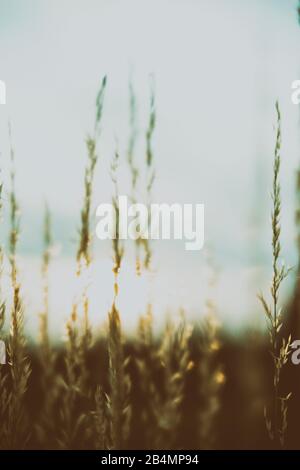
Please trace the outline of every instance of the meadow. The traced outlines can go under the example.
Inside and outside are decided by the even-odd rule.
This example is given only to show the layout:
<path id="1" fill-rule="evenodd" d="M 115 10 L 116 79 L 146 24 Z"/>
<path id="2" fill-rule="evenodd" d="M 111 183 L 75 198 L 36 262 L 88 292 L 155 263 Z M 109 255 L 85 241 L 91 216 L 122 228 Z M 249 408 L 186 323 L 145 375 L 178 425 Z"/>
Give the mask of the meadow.
<path id="1" fill-rule="evenodd" d="M 266 333 L 256 329 L 246 329 L 237 339 L 223 330 L 213 298 L 208 298 L 203 318 L 195 322 L 189 321 L 183 308 L 168 317 L 162 330 L 156 333 L 153 322 L 153 306 L 147 302 L 133 334 L 125 334 L 122 324 L 126 321 L 118 307 L 119 275 L 122 270 L 127 246 L 118 235 L 119 219 L 119 198 L 118 169 L 120 156 L 117 148 L 111 163 L 110 174 L 114 190 L 112 201 L 116 216 L 116 236 L 112 241 L 112 269 L 114 276 L 113 296 L 107 318 L 99 333 L 91 325 L 89 318 L 90 299 L 84 282 L 79 283 L 78 299 L 70 307 L 69 318 L 65 326 L 66 340 L 63 345 L 53 342 L 49 334 L 49 288 L 49 269 L 51 265 L 53 237 L 51 211 L 45 206 L 43 239 L 44 250 L 41 256 L 41 275 L 43 286 L 43 308 L 39 315 L 39 337 L 35 344 L 27 339 L 24 326 L 28 312 L 24 304 L 18 264 L 18 243 L 22 235 L 18 196 L 15 189 L 16 167 L 13 136 L 10 128 L 11 160 L 10 188 L 1 188 L 9 191 L 9 199 L 1 198 L 2 205 L 7 203 L 10 220 L 9 248 L 1 247 L 1 266 L 6 255 L 10 264 L 11 298 L 9 304 L 2 293 L 0 312 L 1 337 L 7 346 L 7 363 L 0 366 L 0 449 L 191 449 L 300 448 L 297 426 L 298 389 L 299 371 L 290 361 L 291 344 L 299 332 L 299 291 L 296 280 L 293 296 L 288 305 L 282 305 L 280 298 L 281 285 L 286 277 L 292 275 L 282 262 L 280 239 L 281 194 L 280 183 L 281 143 L 281 114 L 277 102 L 273 112 L 276 117 L 272 196 L 271 200 L 270 249 L 272 253 L 272 275 L 269 294 L 260 294 L 259 284 L 257 304 L 266 320 Z M 93 262 L 93 195 L 95 168 L 99 164 L 98 143 L 101 138 L 101 121 L 105 107 L 106 77 L 102 81 L 96 100 L 95 126 L 86 140 L 87 161 L 83 181 L 83 200 L 79 218 L 76 257 L 76 276 L 84 281 L 86 272 Z M 156 127 L 156 106 L 154 89 L 150 87 L 149 119 L 145 135 L 145 157 L 137 162 L 134 152 L 136 133 L 134 89 L 130 86 L 130 115 L 131 131 L 126 158 L 131 181 L 130 201 L 137 202 L 139 185 L 145 189 L 145 200 L 150 206 L 155 178 L 155 159 L 152 142 Z M 136 276 L 143 276 L 151 267 L 153 248 L 150 240 L 139 237 L 134 243 Z M 299 211 L 296 207 L 296 224 L 299 224 Z"/>

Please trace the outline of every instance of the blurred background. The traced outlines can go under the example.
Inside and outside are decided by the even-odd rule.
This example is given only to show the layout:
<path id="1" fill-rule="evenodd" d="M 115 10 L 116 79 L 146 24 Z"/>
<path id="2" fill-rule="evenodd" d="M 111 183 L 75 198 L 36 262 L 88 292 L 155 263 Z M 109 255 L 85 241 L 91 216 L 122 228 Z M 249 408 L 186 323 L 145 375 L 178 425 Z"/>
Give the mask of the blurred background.
<path id="1" fill-rule="evenodd" d="M 120 194 L 127 194 L 129 177 L 126 157 L 129 135 L 129 79 L 133 85 L 137 102 L 138 139 L 135 154 L 136 161 L 143 161 L 145 153 L 145 133 L 149 111 L 149 80 L 155 79 L 157 123 L 153 139 L 155 174 L 153 198 L 156 202 L 205 203 L 205 248 L 200 252 L 185 252 L 184 242 L 154 241 L 152 271 L 140 277 L 135 276 L 134 258 L 128 249 L 120 278 L 120 306 L 127 330 L 132 330 L 139 315 L 149 300 L 153 305 L 157 326 L 168 313 L 184 307 L 189 317 L 200 318 L 207 297 L 213 295 L 222 323 L 234 334 L 249 326 L 264 327 L 265 321 L 256 297 L 257 292 L 267 289 L 271 273 L 270 194 L 275 134 L 275 99 L 279 100 L 282 113 L 282 254 L 288 265 L 297 265 L 294 221 L 295 177 L 299 159 L 299 108 L 291 103 L 291 84 L 299 75 L 299 43 L 300 29 L 297 23 L 297 4 L 295 0 L 252 1 L 224 0 L 129 0 L 125 2 L 117 0 L 51 0 L 0 0 L 0 77 L 7 85 L 7 104 L 0 107 L 0 163 L 4 185 L 4 199 L 8 197 L 10 164 L 9 159 L 8 120 L 12 125 L 12 139 L 16 157 L 16 187 L 21 210 L 20 264 L 25 303 L 27 308 L 26 328 L 35 336 L 37 325 L 37 313 L 41 304 L 40 258 L 42 250 L 42 213 L 46 200 L 53 216 L 54 256 L 50 273 L 50 327 L 54 338 L 60 338 L 78 288 L 75 277 L 75 256 L 83 192 L 83 175 L 86 158 L 85 137 L 93 129 L 95 97 L 103 75 L 108 77 L 99 150 L 100 159 L 95 178 L 94 209 L 100 202 L 110 202 L 113 188 L 109 174 L 110 164 L 117 144 L 120 155 Z M 91 319 L 98 323 L 104 320 L 113 297 L 113 276 L 111 268 L 111 246 L 95 239 L 94 246 L 95 261 L 90 283 Z M 2 237 L 8 239 L 8 209 L 4 207 Z M 284 287 L 285 299 L 293 291 L 293 274 Z M 212 294 L 209 279 L 212 271 L 216 280 Z"/>

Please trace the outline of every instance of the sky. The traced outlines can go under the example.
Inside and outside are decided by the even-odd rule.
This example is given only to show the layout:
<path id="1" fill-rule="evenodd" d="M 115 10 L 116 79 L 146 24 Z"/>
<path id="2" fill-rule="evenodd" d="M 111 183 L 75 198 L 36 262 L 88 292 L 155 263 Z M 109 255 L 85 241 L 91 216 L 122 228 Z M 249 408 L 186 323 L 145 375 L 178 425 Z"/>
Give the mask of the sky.
<path id="1" fill-rule="evenodd" d="M 197 0 L 0 0 L 0 77 L 7 85 L 7 105 L 0 105 L 0 163 L 6 188 L 10 166 L 7 124 L 11 120 L 16 159 L 18 195 L 22 212 L 22 236 L 20 248 L 24 266 L 24 278 L 31 310 L 36 310 L 42 214 L 46 199 L 53 215 L 57 252 L 53 291 L 60 289 L 63 282 L 66 291 L 72 290 L 64 270 L 71 271 L 83 189 L 83 173 L 86 160 L 85 138 L 93 127 L 95 98 L 102 76 L 108 76 L 96 179 L 94 204 L 110 201 L 112 188 L 108 170 L 117 143 L 121 158 L 120 178 L 125 192 L 128 178 L 125 157 L 128 140 L 128 80 L 131 75 L 138 101 L 139 137 L 136 159 L 144 159 L 144 135 L 149 111 L 149 76 L 155 79 L 157 122 L 153 143 L 155 159 L 156 177 L 153 192 L 156 202 L 205 203 L 205 250 L 196 254 L 184 252 L 183 243 L 158 243 L 152 287 L 143 286 L 140 305 L 132 305 L 132 290 L 136 290 L 134 275 L 123 304 L 130 312 L 132 325 L 149 289 L 157 303 L 157 311 L 162 312 L 180 304 L 196 315 L 207 294 L 207 249 L 211 251 L 218 269 L 218 283 L 214 294 L 224 317 L 237 325 L 257 309 L 256 292 L 258 280 L 265 289 L 270 272 L 269 221 L 276 98 L 282 110 L 283 141 L 282 152 L 282 245 L 287 264 L 295 264 L 294 193 L 295 172 L 299 163 L 299 108 L 291 103 L 291 83 L 300 76 L 299 51 L 300 28 L 297 23 L 296 0 L 268 0 Z M 103 262 L 98 276 L 109 283 L 104 273 L 109 268 L 110 256 L 108 247 L 97 241 L 95 248 Z M 71 294 L 53 297 L 53 310 L 62 312 L 59 320 L 67 315 Z M 101 308 L 103 312 L 110 301 L 110 290 L 106 287 L 107 298 Z M 235 288 L 241 294 L 237 299 L 231 294 Z"/>

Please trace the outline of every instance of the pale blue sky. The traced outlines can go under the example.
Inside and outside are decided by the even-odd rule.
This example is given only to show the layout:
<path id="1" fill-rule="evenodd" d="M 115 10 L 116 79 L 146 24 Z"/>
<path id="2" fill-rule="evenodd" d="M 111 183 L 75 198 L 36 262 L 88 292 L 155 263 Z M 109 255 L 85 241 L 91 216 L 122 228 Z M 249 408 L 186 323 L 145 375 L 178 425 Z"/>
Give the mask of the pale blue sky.
<path id="1" fill-rule="evenodd" d="M 108 74 L 108 84 L 105 102 L 102 140 L 100 146 L 101 157 L 96 179 L 95 203 L 109 200 L 111 187 L 108 170 L 117 136 L 122 157 L 126 148 L 128 132 L 128 76 L 131 68 L 138 99 L 141 136 L 137 158 L 144 158 L 143 134 L 147 118 L 149 73 L 155 75 L 157 95 L 157 127 L 154 144 L 157 175 L 154 191 L 156 200 L 168 202 L 198 202 L 206 204 L 206 241 L 213 246 L 217 260 L 222 270 L 264 268 L 270 255 L 268 243 L 269 199 L 274 141 L 275 99 L 280 100 L 283 122 L 282 189 L 283 201 L 283 248 L 289 264 L 295 263 L 293 215 L 294 175 L 299 159 L 297 106 L 291 104 L 291 83 L 300 76 L 299 52 L 300 30 L 297 21 L 296 0 L 198 0 L 50 0 L 0 0 L 0 78 L 7 83 L 7 106 L 0 106 L 0 151 L 4 177 L 8 171 L 7 120 L 11 118 L 17 165 L 17 188 L 23 212 L 23 252 L 31 256 L 39 251 L 39 229 L 43 202 L 47 199 L 54 215 L 57 239 L 64 240 L 66 254 L 71 252 L 81 202 L 83 171 L 86 156 L 84 142 L 86 134 L 92 127 L 94 99 L 101 77 Z M 187 254 L 181 245 L 165 244 L 158 248 L 161 252 L 160 261 L 176 269 L 179 265 L 187 283 L 204 264 L 204 255 Z M 184 295 L 197 301 L 198 289 L 196 284 Z M 120 170 L 126 180 L 126 165 Z"/>

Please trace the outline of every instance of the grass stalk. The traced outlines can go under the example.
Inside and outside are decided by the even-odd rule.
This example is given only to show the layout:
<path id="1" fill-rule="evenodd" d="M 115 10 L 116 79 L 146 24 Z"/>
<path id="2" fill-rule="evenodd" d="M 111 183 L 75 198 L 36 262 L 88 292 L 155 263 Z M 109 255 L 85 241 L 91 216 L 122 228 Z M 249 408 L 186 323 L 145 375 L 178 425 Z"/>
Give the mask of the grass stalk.
<path id="1" fill-rule="evenodd" d="M 111 447 L 114 449 L 123 449 L 126 445 L 129 433 L 131 416 L 130 393 L 131 384 L 127 369 L 129 359 L 125 357 L 121 327 L 121 322 L 119 312 L 116 305 L 119 287 L 118 286 L 118 278 L 124 253 L 124 247 L 120 240 L 119 233 L 119 222 L 118 189 L 117 172 L 119 161 L 119 155 L 116 150 L 111 166 L 111 176 L 114 187 L 113 205 L 115 209 L 116 218 L 115 223 L 115 236 L 112 240 L 114 265 L 113 264 L 114 282 L 114 297 L 112 306 L 108 316 L 109 327 L 108 334 L 109 374 L 110 393 L 107 397 L 107 404 L 110 420 L 110 427 Z"/>
<path id="2" fill-rule="evenodd" d="M 146 131 L 146 183 L 147 199 L 148 207 L 150 207 L 152 196 L 152 190 L 155 177 L 154 163 L 153 144 L 152 142 L 156 124 L 156 112 L 155 95 L 154 80 L 152 77 L 150 84 L 150 108 L 148 124 Z M 142 239 L 141 241 L 144 247 L 145 256 L 144 257 L 144 266 L 146 269 L 150 268 L 152 256 L 152 252 L 151 245 L 149 239 Z M 148 225 L 149 227 L 151 224 L 150 216 L 149 214 Z M 148 213 L 150 214 L 150 210 Z"/>
<path id="3" fill-rule="evenodd" d="M 283 325 L 283 317 L 282 310 L 279 305 L 279 295 L 281 284 L 290 272 L 280 261 L 281 251 L 280 237 L 281 231 L 280 219 L 281 211 L 281 203 L 280 184 L 279 180 L 281 159 L 281 115 L 278 102 L 276 102 L 277 125 L 274 155 L 272 198 L 273 207 L 271 216 L 272 238 L 272 263 L 273 273 L 270 291 L 271 295 L 271 305 L 268 304 L 263 295 L 258 295 L 263 306 L 267 321 L 270 343 L 270 351 L 273 363 L 273 403 L 269 414 L 266 406 L 264 411 L 266 426 L 270 439 L 277 445 L 284 446 L 288 422 L 287 421 L 288 401 L 291 396 L 291 393 L 281 397 L 280 390 L 280 380 L 283 367 L 286 365 L 290 353 L 291 335 L 286 339 L 281 337 L 280 331 Z"/>
<path id="4" fill-rule="evenodd" d="M 10 331 L 8 343 L 8 351 L 11 379 L 11 390 L 7 414 L 7 443 L 9 448 L 21 448 L 25 447 L 30 437 L 29 429 L 24 404 L 24 397 L 27 390 L 29 377 L 31 372 L 30 363 L 26 353 L 26 342 L 24 332 L 24 310 L 20 291 L 21 287 L 18 277 L 18 272 L 16 256 L 17 254 L 17 245 L 20 231 L 19 220 L 19 206 L 16 198 L 15 185 L 14 151 L 11 143 L 11 181 L 10 204 L 10 219 L 11 225 L 9 241 L 9 256 L 11 268 L 11 280 L 13 297 L 12 304 L 10 326 Z M 9 127 L 10 142 L 12 142 L 11 135 L 11 128 Z"/>

